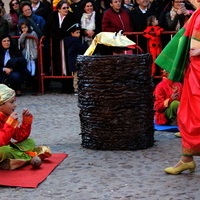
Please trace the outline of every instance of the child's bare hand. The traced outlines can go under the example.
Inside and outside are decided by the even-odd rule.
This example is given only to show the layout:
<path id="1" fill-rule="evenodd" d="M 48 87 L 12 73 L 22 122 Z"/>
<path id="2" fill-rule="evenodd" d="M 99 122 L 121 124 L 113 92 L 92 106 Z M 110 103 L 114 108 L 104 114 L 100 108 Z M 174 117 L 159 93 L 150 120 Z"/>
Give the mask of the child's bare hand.
<path id="1" fill-rule="evenodd" d="M 22 114 L 24 116 L 32 116 L 32 115 L 28 109 L 24 108 Z"/>
<path id="2" fill-rule="evenodd" d="M 11 118 L 12 116 L 12 118 L 17 120 L 18 119 L 18 115 L 15 111 L 11 113 L 10 116 Z"/>
<path id="3" fill-rule="evenodd" d="M 23 31 L 22 34 L 25 35 L 27 34 L 27 31 Z"/>

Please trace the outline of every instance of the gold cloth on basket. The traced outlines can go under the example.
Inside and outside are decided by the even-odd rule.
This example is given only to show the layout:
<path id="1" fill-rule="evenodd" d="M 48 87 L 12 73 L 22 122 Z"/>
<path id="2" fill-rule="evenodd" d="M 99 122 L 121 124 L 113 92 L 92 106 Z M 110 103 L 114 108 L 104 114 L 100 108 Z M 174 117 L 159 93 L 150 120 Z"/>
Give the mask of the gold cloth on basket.
<path id="1" fill-rule="evenodd" d="M 4 84 L 0 84 L 0 105 L 1 105 L 5 103 L 13 97 L 15 96 L 15 91 L 10 88 L 6 85 Z"/>
<path id="2" fill-rule="evenodd" d="M 97 45 L 98 44 L 102 44 L 108 46 L 118 47 L 122 47 L 135 48 L 136 43 L 127 38 L 126 36 L 118 33 L 110 32 L 102 32 L 98 34 L 97 34 L 93 40 L 92 43 L 86 51 L 84 55 L 92 55 L 94 52 Z"/>

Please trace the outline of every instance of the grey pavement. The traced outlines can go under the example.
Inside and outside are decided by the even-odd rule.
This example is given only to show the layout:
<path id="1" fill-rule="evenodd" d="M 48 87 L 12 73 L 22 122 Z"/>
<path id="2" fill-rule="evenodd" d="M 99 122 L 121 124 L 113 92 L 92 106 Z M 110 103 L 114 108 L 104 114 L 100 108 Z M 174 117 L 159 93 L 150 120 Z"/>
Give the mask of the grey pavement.
<path id="1" fill-rule="evenodd" d="M 78 96 L 52 92 L 42 95 L 34 96 L 28 93 L 22 96 L 17 98 L 17 111 L 21 112 L 23 108 L 28 108 L 34 114 L 34 120 L 31 137 L 35 139 L 37 145 L 47 145 L 51 147 L 53 153 L 66 153 L 70 155 L 59 165 L 52 172 L 37 188 L 5 187 L 0 185 L 0 200 L 6 200 L 10 199 L 19 200 L 26 200 L 28 199 L 41 200 L 53 199 L 58 200 L 66 199 L 71 200 L 133 200 L 137 199 L 158 200 L 189 200 L 200 199 L 199 183 L 200 179 L 200 162 L 197 156 L 196 160 L 197 164 L 197 168 L 195 173 L 190 174 L 186 171 L 179 175 L 168 175 L 163 172 L 163 169 L 176 163 L 180 157 L 181 149 L 181 140 L 173 135 L 173 132 L 165 132 L 155 131 L 155 143 L 153 147 L 144 150 L 130 151 L 105 151 L 88 149 L 81 147 L 81 142 L 79 116 L 79 109 L 77 105 Z"/>

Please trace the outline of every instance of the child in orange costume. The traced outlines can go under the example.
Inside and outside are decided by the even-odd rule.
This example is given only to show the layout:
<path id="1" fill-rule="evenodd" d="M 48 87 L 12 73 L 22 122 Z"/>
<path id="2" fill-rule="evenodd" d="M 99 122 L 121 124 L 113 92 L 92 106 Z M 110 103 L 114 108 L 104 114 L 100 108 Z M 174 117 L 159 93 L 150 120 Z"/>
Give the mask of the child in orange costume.
<path id="1" fill-rule="evenodd" d="M 152 15 L 147 18 L 147 27 L 144 31 L 143 33 L 144 37 L 149 38 L 148 42 L 149 48 L 149 52 L 152 54 L 153 60 L 154 61 L 156 58 L 160 53 L 162 49 L 162 44 L 160 38 L 161 33 L 164 29 L 159 27 L 158 24 L 158 19 L 157 21 L 156 16 Z M 154 76 L 156 71 L 156 64 L 153 62 L 152 67 L 152 76 Z"/>

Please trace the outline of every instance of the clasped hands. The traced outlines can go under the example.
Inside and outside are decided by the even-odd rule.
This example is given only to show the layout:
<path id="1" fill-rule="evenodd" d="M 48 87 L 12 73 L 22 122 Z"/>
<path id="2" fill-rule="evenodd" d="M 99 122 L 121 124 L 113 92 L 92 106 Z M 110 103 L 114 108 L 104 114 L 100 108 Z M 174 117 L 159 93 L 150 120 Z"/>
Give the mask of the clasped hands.
<path id="1" fill-rule="evenodd" d="M 32 116 L 32 115 L 28 109 L 24 108 L 22 112 L 22 116 Z M 16 120 L 18 120 L 18 113 L 14 111 L 14 112 L 11 113 L 10 116 L 11 117 Z"/>

